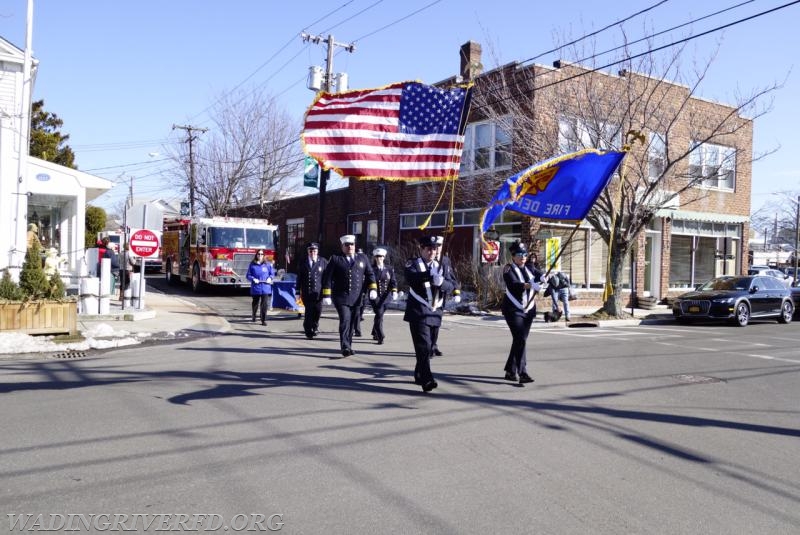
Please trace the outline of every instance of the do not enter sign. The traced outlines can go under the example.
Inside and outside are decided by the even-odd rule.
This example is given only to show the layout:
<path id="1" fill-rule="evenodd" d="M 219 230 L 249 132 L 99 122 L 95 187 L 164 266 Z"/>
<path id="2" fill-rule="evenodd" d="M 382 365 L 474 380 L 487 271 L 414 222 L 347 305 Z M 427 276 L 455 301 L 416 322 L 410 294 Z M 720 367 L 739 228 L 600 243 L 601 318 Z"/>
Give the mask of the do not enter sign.
<path id="1" fill-rule="evenodd" d="M 484 242 L 482 248 L 482 258 L 484 262 L 489 263 L 493 263 L 497 261 L 499 257 L 500 243 L 499 241 L 489 240 Z"/>
<path id="2" fill-rule="evenodd" d="M 132 230 L 130 241 L 130 250 L 135 256 L 148 257 L 154 256 L 157 254 L 159 246 L 159 238 L 157 234 L 152 231 L 145 229 Z"/>

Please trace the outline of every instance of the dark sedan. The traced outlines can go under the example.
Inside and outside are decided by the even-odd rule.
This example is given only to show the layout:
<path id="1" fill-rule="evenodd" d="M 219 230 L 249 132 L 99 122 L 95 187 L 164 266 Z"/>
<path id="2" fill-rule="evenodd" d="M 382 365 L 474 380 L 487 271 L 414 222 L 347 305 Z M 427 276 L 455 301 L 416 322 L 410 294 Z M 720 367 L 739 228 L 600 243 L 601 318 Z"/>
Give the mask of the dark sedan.
<path id="1" fill-rule="evenodd" d="M 794 306 L 790 289 L 773 277 L 761 276 L 724 276 L 710 280 L 693 291 L 678 296 L 673 303 L 673 316 L 679 323 L 687 323 L 696 320 L 728 320 L 739 326 L 746 326 L 751 319 L 764 319 L 775 318 L 781 323 L 790 323 L 794 312 Z"/>

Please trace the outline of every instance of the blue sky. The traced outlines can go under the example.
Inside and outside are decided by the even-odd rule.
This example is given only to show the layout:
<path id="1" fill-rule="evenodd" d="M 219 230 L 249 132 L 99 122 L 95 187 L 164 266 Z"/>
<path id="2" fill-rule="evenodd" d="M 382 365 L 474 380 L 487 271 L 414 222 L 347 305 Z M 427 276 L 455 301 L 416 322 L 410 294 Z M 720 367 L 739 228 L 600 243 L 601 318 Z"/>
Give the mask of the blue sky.
<path id="1" fill-rule="evenodd" d="M 471 39 L 483 44 L 485 67 L 532 58 L 553 48 L 555 36 L 579 37 L 654 5 L 653 9 L 624 23 L 629 40 L 672 27 L 742 2 L 726 1 L 655 0 L 609 3 L 579 0 L 557 3 L 534 0 L 308 0 L 301 2 L 262 0 L 79 0 L 36 0 L 34 6 L 33 51 L 40 63 L 34 96 L 62 118 L 80 169 L 121 183 L 95 202 L 110 210 L 126 196 L 131 175 L 135 196 L 177 199 L 180 193 L 167 191 L 160 170 L 173 164 L 165 160 L 164 145 L 179 142 L 183 133 L 171 130 L 173 124 L 209 127 L 207 112 L 220 95 L 239 86 L 248 90 L 262 89 L 274 95 L 299 122 L 314 94 L 304 86 L 309 65 L 324 65 L 325 47 L 302 42 L 298 33 L 333 34 L 337 42 L 356 42 L 355 53 L 339 52 L 334 59 L 334 71 L 348 73 L 351 88 L 372 87 L 412 78 L 432 83 L 458 73 L 460 45 Z M 753 165 L 753 207 L 758 207 L 779 191 L 800 192 L 800 137 L 795 133 L 800 116 L 800 71 L 798 63 L 800 3 L 693 41 L 685 58 L 704 60 L 720 41 L 721 48 L 701 93 L 705 98 L 732 103 L 738 94 L 785 79 L 785 87 L 773 95 L 773 111 L 755 123 L 755 153 L 779 148 L 778 152 Z M 24 48 L 26 0 L 0 1 L 0 36 Z M 791 0 L 753 0 L 732 11 L 693 25 L 694 34 L 786 4 Z M 599 51 L 620 44 L 619 30 L 602 31 L 595 39 Z M 687 36 L 684 28 L 661 38 L 661 44 Z M 543 55 L 535 61 L 548 65 L 560 55 L 556 52 Z"/>

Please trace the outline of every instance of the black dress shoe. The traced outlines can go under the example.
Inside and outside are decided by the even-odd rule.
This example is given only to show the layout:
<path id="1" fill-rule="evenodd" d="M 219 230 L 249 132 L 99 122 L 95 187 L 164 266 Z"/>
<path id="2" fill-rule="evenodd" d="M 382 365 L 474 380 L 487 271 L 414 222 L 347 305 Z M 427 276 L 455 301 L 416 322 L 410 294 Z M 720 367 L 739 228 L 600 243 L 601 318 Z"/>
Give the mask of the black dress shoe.
<path id="1" fill-rule="evenodd" d="M 310 340 L 313 339 L 314 335 L 311 333 L 305 333 L 305 337 Z"/>
<path id="2" fill-rule="evenodd" d="M 384 341 L 384 339 L 382 338 L 377 338 L 377 343 L 378 345 L 382 345 Z"/>
<path id="3" fill-rule="evenodd" d="M 433 350 L 433 355 L 436 356 L 441 356 L 444 354 L 437 348 Z"/>
<path id="4" fill-rule="evenodd" d="M 515 373 L 506 372 L 505 375 L 505 380 L 516 382 L 520 379 L 518 377 Z"/>
<path id="5" fill-rule="evenodd" d="M 430 381 L 421 386 L 424 392 L 429 392 L 438 387 L 438 383 L 434 380 L 432 380 Z"/>
<path id="6" fill-rule="evenodd" d="M 418 385 L 422 385 L 423 383 L 420 377 L 415 376 L 414 381 L 415 384 Z"/>
<path id="7" fill-rule="evenodd" d="M 341 353 L 343 357 L 347 357 L 352 355 L 355 353 L 350 349 L 343 349 Z"/>
<path id="8" fill-rule="evenodd" d="M 266 326 L 266 321 L 264 320 L 262 320 L 261 323 L 262 326 Z"/>
<path id="9" fill-rule="evenodd" d="M 357 332 L 354 332 L 353 336 L 356 337 L 361 337 L 362 335 L 360 331 L 355 331 Z"/>
<path id="10" fill-rule="evenodd" d="M 531 377 L 526 373 L 521 373 L 519 376 L 519 383 L 521 384 L 534 382 L 534 379 Z"/>

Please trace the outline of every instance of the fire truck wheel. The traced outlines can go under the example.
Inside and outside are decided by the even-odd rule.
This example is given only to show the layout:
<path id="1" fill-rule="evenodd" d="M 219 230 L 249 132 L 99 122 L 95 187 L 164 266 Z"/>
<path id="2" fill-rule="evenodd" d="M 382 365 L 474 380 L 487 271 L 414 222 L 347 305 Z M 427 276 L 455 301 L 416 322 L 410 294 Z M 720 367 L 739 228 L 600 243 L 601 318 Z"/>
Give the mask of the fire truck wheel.
<path id="1" fill-rule="evenodd" d="M 201 287 L 200 272 L 199 264 L 195 264 L 193 268 L 192 275 L 191 283 L 193 292 L 199 292 Z"/>

